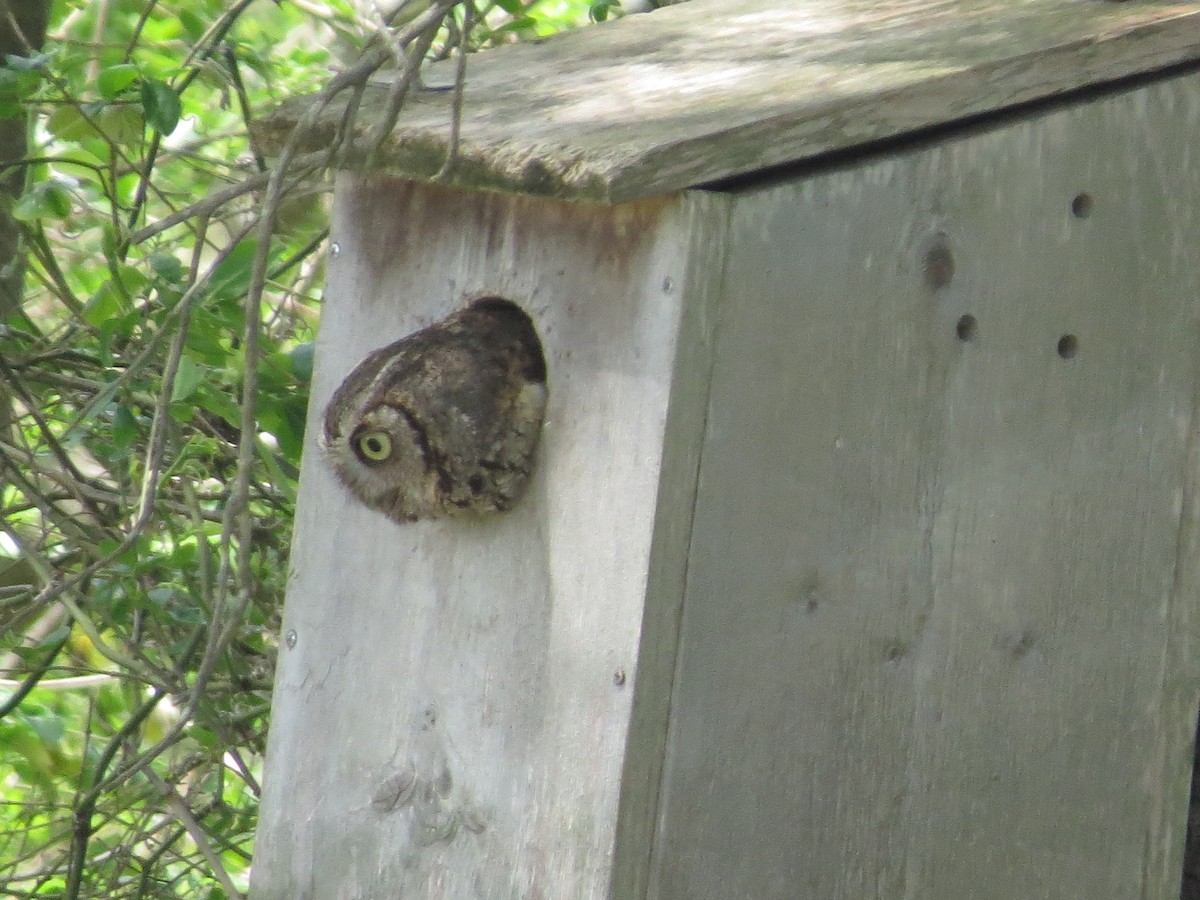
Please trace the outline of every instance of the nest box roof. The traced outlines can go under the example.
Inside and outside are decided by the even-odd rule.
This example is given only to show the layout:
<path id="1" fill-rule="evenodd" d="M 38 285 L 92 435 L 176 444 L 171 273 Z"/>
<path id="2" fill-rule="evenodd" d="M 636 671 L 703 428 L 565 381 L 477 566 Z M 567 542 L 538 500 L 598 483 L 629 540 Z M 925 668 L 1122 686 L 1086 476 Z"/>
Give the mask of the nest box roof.
<path id="1" fill-rule="evenodd" d="M 458 160 L 447 183 L 479 188 L 614 203 L 701 185 L 982 116 L 1094 86 L 1200 60 L 1200 2 L 1114 2 L 1110 0 L 718 0 L 693 0 L 660 10 L 473 55 L 468 61 Z M 417 180 L 433 179 L 445 161 L 450 133 L 452 91 L 416 93 L 406 104 L 396 127 L 370 165 L 375 169 Z M 314 98 L 298 96 L 256 127 L 265 149 L 277 151 Z M 382 116 L 388 88 L 371 85 L 363 97 L 354 133 L 367 136 Z M 327 146 L 346 106 L 344 95 L 323 111 L 302 150 Z M 361 165 L 352 153 L 342 165 Z M 445 69 L 433 77 L 453 78 Z"/>

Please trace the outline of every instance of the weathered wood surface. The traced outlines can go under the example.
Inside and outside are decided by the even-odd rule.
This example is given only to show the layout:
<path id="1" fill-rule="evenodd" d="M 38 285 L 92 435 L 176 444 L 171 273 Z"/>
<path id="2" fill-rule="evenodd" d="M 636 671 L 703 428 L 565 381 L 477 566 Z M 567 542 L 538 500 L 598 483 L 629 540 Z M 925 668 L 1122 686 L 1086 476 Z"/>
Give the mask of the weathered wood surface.
<path id="1" fill-rule="evenodd" d="M 532 43 L 506 47 L 470 58 L 459 161 L 452 182 L 472 187 L 615 202 L 669 192 L 804 159 L 1186 61 L 1200 60 L 1200 2 L 1155 3 L 1084 0 L 696 0 Z M 415 96 L 373 165 L 403 176 L 427 180 L 440 170 L 447 154 L 450 95 L 442 93 Z M 278 148 L 311 98 L 288 101 L 256 130 L 267 147 Z M 369 89 L 358 120 L 360 138 L 373 130 L 387 90 Z M 344 108 L 339 102 L 325 113 L 307 145 L 310 150 L 326 147 Z M 356 166 L 354 155 L 341 164 Z"/>
<path id="2" fill-rule="evenodd" d="M 461 192 L 343 174 L 337 192 L 330 273 L 319 341 L 276 688 L 252 889 L 254 900 L 380 900 L 384 898 L 602 900 L 618 866 L 636 867 L 645 881 L 673 663 L 673 625 L 678 619 L 706 387 L 702 379 L 686 390 L 673 372 L 679 340 L 685 361 L 706 353 L 711 322 L 703 299 L 716 284 L 727 198 L 695 195 L 612 208 Z M 545 343 L 551 399 L 538 464 L 529 493 L 512 512 L 488 521 L 421 522 L 401 527 L 355 502 L 339 487 L 313 447 L 322 408 L 336 385 L 365 353 L 433 321 L 484 291 L 509 297 L 530 312 Z M 626 744 L 639 747 L 620 827 L 643 841 L 619 859 L 613 853 Z M 643 679 L 637 661 L 646 602 L 646 640 L 660 649 Z M 656 524 L 656 504 L 671 520 Z"/>
<path id="3" fill-rule="evenodd" d="M 825 900 L 1172 900 L 1177 899 L 1197 690 L 1197 385 L 1200 279 L 1200 77 L 1193 75 L 943 145 L 741 195 L 735 202 L 691 549 L 650 898 L 665 900 L 821 898 Z M 1075 216 L 1072 200 L 1087 191 L 1091 215 Z M 1064 334 L 1078 339 L 1073 358 L 1057 352 Z"/>

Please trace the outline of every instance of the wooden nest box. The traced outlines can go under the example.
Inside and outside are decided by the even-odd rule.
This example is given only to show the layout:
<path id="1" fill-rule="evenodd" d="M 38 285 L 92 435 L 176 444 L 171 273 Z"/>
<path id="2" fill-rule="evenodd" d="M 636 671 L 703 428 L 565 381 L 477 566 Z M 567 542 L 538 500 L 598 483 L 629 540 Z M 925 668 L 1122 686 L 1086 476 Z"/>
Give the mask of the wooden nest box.
<path id="1" fill-rule="evenodd" d="M 329 268 L 278 673 L 252 893 L 254 900 L 962 900 L 1165 900 L 1178 897 L 1198 692 L 1200 251 L 1200 2 L 815 0 L 701 0 L 470 58 L 457 166 L 437 183 L 449 137 L 449 92 L 415 96 L 373 165 L 338 174 Z M 328 398 L 366 354 L 484 297 L 506 297 L 530 315 L 544 350 L 550 397 L 529 488 L 508 513 L 395 523 L 353 499 L 316 447 Z M 288 104 L 263 131 L 282 136 L 309 100 Z M 360 120 L 368 131 L 385 102 L 385 88 L 365 95 Z"/>

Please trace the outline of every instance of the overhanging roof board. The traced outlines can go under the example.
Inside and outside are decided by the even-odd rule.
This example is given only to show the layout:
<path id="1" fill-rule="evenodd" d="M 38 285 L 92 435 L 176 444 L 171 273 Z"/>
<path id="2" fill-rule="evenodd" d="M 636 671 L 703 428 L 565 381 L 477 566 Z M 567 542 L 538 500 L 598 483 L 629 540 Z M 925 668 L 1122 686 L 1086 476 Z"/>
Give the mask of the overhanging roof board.
<path id="1" fill-rule="evenodd" d="M 613 203 L 661 194 L 794 162 L 1190 61 L 1200 61 L 1200 2 L 1071 0 L 693 0 L 679 5 L 469 57 L 458 161 L 448 182 L 462 186 Z M 397 126 L 372 163 L 374 169 L 418 180 L 432 179 L 442 167 L 449 143 L 452 91 L 417 93 L 404 107 Z M 277 151 L 313 97 L 290 99 L 255 129 L 266 149 Z M 364 96 L 354 132 L 361 139 L 370 134 L 385 106 L 387 87 L 371 85 Z M 347 102 L 342 98 L 325 109 L 304 148 L 326 146 Z"/>

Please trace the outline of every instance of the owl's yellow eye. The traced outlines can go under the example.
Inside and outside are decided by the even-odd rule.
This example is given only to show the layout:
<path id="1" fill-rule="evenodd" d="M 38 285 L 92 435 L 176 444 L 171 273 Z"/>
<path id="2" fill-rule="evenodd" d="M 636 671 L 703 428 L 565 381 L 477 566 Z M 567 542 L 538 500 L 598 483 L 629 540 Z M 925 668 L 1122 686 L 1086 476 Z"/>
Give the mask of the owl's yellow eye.
<path id="1" fill-rule="evenodd" d="M 370 431 L 364 433 L 356 439 L 357 448 L 360 454 L 367 460 L 377 462 L 384 461 L 391 455 L 392 447 L 390 436 L 386 432 L 378 431 Z"/>

